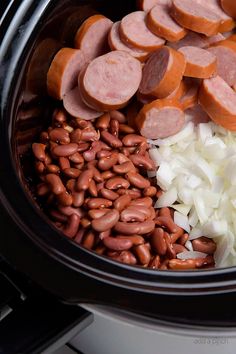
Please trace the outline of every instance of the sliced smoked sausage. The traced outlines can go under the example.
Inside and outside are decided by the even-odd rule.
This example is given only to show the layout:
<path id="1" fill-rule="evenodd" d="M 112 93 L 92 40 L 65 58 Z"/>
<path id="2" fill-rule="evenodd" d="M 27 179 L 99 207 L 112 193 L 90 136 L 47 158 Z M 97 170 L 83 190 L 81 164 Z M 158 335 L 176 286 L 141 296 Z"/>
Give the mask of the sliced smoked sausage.
<path id="1" fill-rule="evenodd" d="M 49 95 L 56 99 L 61 100 L 65 94 L 69 92 L 72 89 L 77 86 L 78 82 L 78 76 L 81 70 L 85 64 L 85 58 L 83 53 L 81 50 L 69 48 L 61 48 L 55 56 L 49 68 L 47 75 L 47 90 Z"/>
<path id="2" fill-rule="evenodd" d="M 220 76 L 216 76 L 216 77 L 204 80 L 202 85 L 199 91 L 199 102 L 204 110 L 216 124 L 220 125 L 227 129 L 232 131 L 236 131 L 236 93 Z"/>
<path id="3" fill-rule="evenodd" d="M 103 114 L 103 112 L 99 112 L 92 109 L 87 106 L 83 101 L 81 97 L 80 91 L 78 87 L 76 87 L 65 95 L 63 99 L 63 103 L 64 107 L 69 114 L 74 117 L 86 120 L 89 120 L 97 118 Z"/>
<path id="4" fill-rule="evenodd" d="M 217 71 L 218 75 L 222 77 L 230 86 L 234 85 L 236 82 L 236 42 L 234 42 L 230 40 L 223 40 L 212 45 L 208 50 L 209 51 L 215 55 L 217 59 Z"/>
<path id="5" fill-rule="evenodd" d="M 191 46 L 186 46 L 179 49 L 179 51 L 185 56 L 186 62 L 186 66 L 185 70 L 184 75 L 185 76 L 202 79 L 211 77 L 216 71 L 217 67 L 217 59 L 215 55 L 204 49 Z"/>
<path id="6" fill-rule="evenodd" d="M 123 51 L 113 51 L 93 60 L 88 66 L 83 74 L 80 78 L 80 85 L 82 97 L 88 105 L 92 107 L 96 110 L 105 111 L 117 109 L 125 106 L 138 89 L 142 76 L 141 63 L 129 54 Z"/>
<path id="7" fill-rule="evenodd" d="M 131 13 L 127 15 L 121 20 L 120 29 L 120 35 L 123 42 L 145 51 L 153 51 L 160 47 L 164 45 L 165 41 L 154 34 L 150 31 L 146 25 L 146 13 L 143 11 L 137 11 Z"/>
<path id="8" fill-rule="evenodd" d="M 173 0 L 172 8 L 171 13 L 175 20 L 182 26 L 186 28 L 196 32 L 206 34 L 204 35 L 211 36 L 216 34 L 219 32 L 219 28 L 221 21 L 220 17 L 214 12 L 208 8 L 205 7 L 198 3 L 191 0 Z"/>
<path id="9" fill-rule="evenodd" d="M 108 35 L 110 30 L 113 23 L 111 20 L 100 14 L 97 14 L 92 16 L 85 20 L 78 30 L 75 36 L 74 45 L 75 43 L 75 48 L 79 48 L 84 52 L 85 56 L 88 61 L 108 52 L 109 48 L 108 43 Z"/>
<path id="10" fill-rule="evenodd" d="M 156 5 L 159 5 L 170 6 L 172 2 L 172 0 L 138 0 L 138 8 L 143 11 L 148 12 Z"/>
<path id="11" fill-rule="evenodd" d="M 196 79 L 188 78 L 186 78 L 183 80 L 184 84 L 184 92 L 180 99 L 179 100 L 180 103 L 182 108 L 184 111 L 194 106 L 198 101 L 198 93 L 201 81 Z"/>
<path id="12" fill-rule="evenodd" d="M 225 12 L 230 16 L 234 18 L 236 18 L 236 4 L 235 0 L 220 0 L 221 4 L 222 7 Z"/>
<path id="13" fill-rule="evenodd" d="M 170 16 L 169 11 L 169 7 L 167 6 L 159 5 L 155 5 L 150 11 L 147 15 L 147 25 L 151 32 L 152 32 L 158 36 L 162 37 L 167 40 L 171 42 L 174 42 L 184 38 L 188 31 L 181 26 Z"/>
<path id="14" fill-rule="evenodd" d="M 127 52 L 134 57 L 140 60 L 141 62 L 145 60 L 149 54 L 149 53 L 142 50 L 138 49 L 125 43 L 121 41 L 119 33 L 120 21 L 114 23 L 111 29 L 108 37 L 108 41 L 111 49 L 114 50 L 122 50 Z"/>
<path id="15" fill-rule="evenodd" d="M 183 54 L 174 50 L 174 49 L 165 46 L 152 53 L 152 54 L 147 61 L 143 69 L 143 74 L 141 83 L 139 89 L 139 93 L 146 95 L 151 95 L 155 96 L 159 98 L 164 98 L 170 95 L 174 90 L 178 88 L 182 79 L 184 71 L 186 66 L 186 62 Z"/>
<path id="16" fill-rule="evenodd" d="M 184 124 L 185 119 L 183 110 L 181 109 L 181 105 L 174 100 L 163 99 L 161 100 L 156 100 L 144 106 L 139 113 L 136 118 L 136 124 L 142 136 L 151 139 L 165 138 L 175 134 L 180 131 Z"/>

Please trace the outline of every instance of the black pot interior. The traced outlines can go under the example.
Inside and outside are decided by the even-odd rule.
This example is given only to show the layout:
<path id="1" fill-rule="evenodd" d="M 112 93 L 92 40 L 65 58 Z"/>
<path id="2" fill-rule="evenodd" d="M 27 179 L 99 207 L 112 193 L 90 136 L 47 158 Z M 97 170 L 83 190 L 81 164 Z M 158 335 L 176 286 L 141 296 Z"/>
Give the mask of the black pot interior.
<path id="1" fill-rule="evenodd" d="M 41 130 L 48 124 L 55 102 L 46 95 L 46 74 L 51 61 L 56 52 L 63 46 L 73 46 L 73 36 L 84 19 L 95 13 L 101 13 L 116 21 L 129 12 L 135 10 L 135 1 L 118 2 L 99 0 L 84 1 L 80 0 L 42 0 L 38 2 L 26 0 L 16 6 L 25 7 L 21 14 L 16 10 L 14 19 L 10 21 L 12 25 L 5 28 L 6 33 L 3 44 L 1 71 L 1 138 L 0 175 L 2 223 L 7 235 L 0 239 L 0 252 L 21 271 L 48 290 L 68 302 L 86 301 L 112 304 L 162 318 L 188 323 L 213 324 L 224 322 L 230 326 L 236 319 L 231 304 L 236 286 L 236 272 L 235 268 L 213 270 L 178 272 L 146 270 L 140 267 L 132 267 L 112 261 L 82 248 L 62 235 L 54 229 L 36 201 L 33 190 L 35 176 L 33 170 L 32 156 L 30 152 L 31 145 L 38 137 Z M 200 305 L 208 301 L 210 295 L 211 305 L 207 315 L 198 311 L 198 307 L 191 306 L 192 316 L 184 314 L 183 303 L 186 307 L 194 302 Z M 222 310 L 220 315 L 215 313 L 215 307 L 223 296 L 228 296 L 228 311 Z M 160 305 L 168 300 L 168 307 Z"/>

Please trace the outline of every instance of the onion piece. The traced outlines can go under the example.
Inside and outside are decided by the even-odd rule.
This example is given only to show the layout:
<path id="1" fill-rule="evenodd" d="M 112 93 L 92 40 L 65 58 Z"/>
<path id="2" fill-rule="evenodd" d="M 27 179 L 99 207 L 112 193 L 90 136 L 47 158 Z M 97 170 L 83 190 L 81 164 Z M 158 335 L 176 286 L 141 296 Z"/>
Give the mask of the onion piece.
<path id="1" fill-rule="evenodd" d="M 191 259 L 204 258 L 208 255 L 206 253 L 195 251 L 183 251 L 185 252 L 178 253 L 176 257 L 179 259 L 185 260 L 187 259 Z"/>
<path id="2" fill-rule="evenodd" d="M 206 236 L 210 238 L 214 238 L 217 237 L 222 236 L 228 233 L 228 225 L 226 221 L 227 220 L 213 220 L 206 222 L 204 226 L 203 224 L 202 230 L 205 237 Z"/>
<path id="3" fill-rule="evenodd" d="M 191 208 L 191 206 L 190 205 L 182 204 L 175 204 L 171 206 L 171 207 L 180 213 L 186 216 L 188 215 Z"/>
<path id="4" fill-rule="evenodd" d="M 154 206 L 154 208 L 170 207 L 170 206 L 176 202 L 177 198 L 177 191 L 175 187 L 174 187 L 169 190 L 161 195 L 158 199 Z"/>
<path id="5" fill-rule="evenodd" d="M 177 211 L 175 211 L 174 214 L 174 223 L 183 229 L 188 233 L 190 232 L 190 227 L 188 217 L 184 215 Z"/>

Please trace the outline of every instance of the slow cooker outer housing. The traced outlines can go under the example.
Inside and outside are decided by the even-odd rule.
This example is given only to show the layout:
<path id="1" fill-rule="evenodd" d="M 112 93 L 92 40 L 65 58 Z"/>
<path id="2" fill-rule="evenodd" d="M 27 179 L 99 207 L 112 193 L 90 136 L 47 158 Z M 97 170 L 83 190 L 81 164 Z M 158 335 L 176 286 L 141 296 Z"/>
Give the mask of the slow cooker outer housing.
<path id="1" fill-rule="evenodd" d="M 101 12 L 115 21 L 135 9 L 135 1 L 118 2 L 99 0 L 84 1 L 74 0 L 25 0 L 21 1 L 12 1 L 2 19 L 1 28 L 2 43 L 0 50 L 0 107 L 1 111 L 0 130 L 0 217 L 1 223 L 0 252 L 15 268 L 64 301 L 71 303 L 87 302 L 112 305 L 167 320 L 173 320 L 179 322 L 232 326 L 236 320 L 236 311 L 231 303 L 235 299 L 236 281 L 236 267 L 224 269 L 178 272 L 148 270 L 117 263 L 86 250 L 67 239 L 53 228 L 34 200 L 29 190 L 32 177 L 26 181 L 21 165 L 25 158 L 30 163 L 30 157 L 27 153 L 31 143 L 42 127 L 54 103 L 46 96 L 45 85 L 45 72 L 54 54 L 61 46 L 72 46 L 72 39 L 76 29 L 85 18 L 94 13 Z M 207 304 L 208 308 L 207 314 L 198 310 Z M 23 160 L 19 160 L 19 154 L 25 156 Z M 40 55 L 46 53 L 45 58 Z"/>

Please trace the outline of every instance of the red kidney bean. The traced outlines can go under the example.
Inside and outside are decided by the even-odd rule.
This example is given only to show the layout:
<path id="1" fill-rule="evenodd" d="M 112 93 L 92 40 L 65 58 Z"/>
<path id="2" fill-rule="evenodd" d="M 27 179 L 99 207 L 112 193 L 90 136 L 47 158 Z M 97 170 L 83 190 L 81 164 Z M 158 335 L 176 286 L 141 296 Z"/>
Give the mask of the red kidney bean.
<path id="1" fill-rule="evenodd" d="M 172 243 L 175 243 L 182 235 L 183 237 L 184 231 L 184 230 L 177 225 L 176 224 L 177 231 L 174 233 L 170 233 L 170 235 Z"/>
<path id="2" fill-rule="evenodd" d="M 91 209 L 106 208 L 112 206 L 112 201 L 108 200 L 109 199 L 99 198 L 90 198 L 87 203 L 88 208 Z"/>
<path id="3" fill-rule="evenodd" d="M 90 170 L 86 170 L 81 173 L 76 182 L 76 187 L 78 191 L 85 190 L 87 190 L 89 187 L 89 185 L 93 177 L 93 170 L 89 169 Z"/>
<path id="4" fill-rule="evenodd" d="M 81 171 L 75 168 L 67 168 L 63 170 L 63 174 L 68 177 L 71 178 L 78 178 L 81 173 Z"/>
<path id="5" fill-rule="evenodd" d="M 118 153 L 118 163 L 121 164 L 125 162 L 130 162 L 130 159 L 125 155 L 121 153 Z"/>
<path id="6" fill-rule="evenodd" d="M 148 265 L 151 259 L 151 255 L 150 252 L 149 247 L 146 246 L 146 244 L 142 244 L 134 247 L 134 251 L 139 261 L 142 265 Z"/>
<path id="7" fill-rule="evenodd" d="M 58 165 L 50 164 L 46 166 L 46 170 L 48 173 L 52 173 L 57 174 L 60 170 L 61 169 L 57 166 Z"/>
<path id="8" fill-rule="evenodd" d="M 104 113 L 103 115 L 97 118 L 95 124 L 97 129 L 99 129 L 103 130 L 108 129 L 108 128 L 110 121 L 110 114 L 108 113 Z"/>
<path id="9" fill-rule="evenodd" d="M 35 157 L 40 161 L 45 161 L 46 156 L 45 153 L 46 145 L 39 143 L 33 143 L 32 146 L 32 150 Z"/>
<path id="10" fill-rule="evenodd" d="M 106 157 L 109 157 L 112 153 L 112 151 L 106 150 L 103 150 L 99 151 L 96 155 L 96 156 L 98 159 Z"/>
<path id="11" fill-rule="evenodd" d="M 189 237 L 190 236 L 186 233 L 183 234 L 183 235 L 179 237 L 178 242 L 180 244 L 184 246 L 187 241 L 188 241 Z"/>
<path id="12" fill-rule="evenodd" d="M 115 173 L 114 173 L 111 171 L 104 171 L 106 172 L 102 172 L 101 175 L 103 179 L 103 180 L 107 180 L 116 176 Z"/>
<path id="13" fill-rule="evenodd" d="M 43 162 L 39 161 L 36 161 L 35 164 L 35 169 L 38 174 L 42 174 L 45 170 L 45 166 Z"/>
<path id="14" fill-rule="evenodd" d="M 120 124 L 119 127 L 119 131 L 122 133 L 127 134 L 131 134 L 135 133 L 135 129 L 130 126 L 126 124 Z"/>
<path id="15" fill-rule="evenodd" d="M 63 145 L 57 145 L 57 146 L 53 148 L 53 154 L 58 157 L 67 157 L 71 155 L 72 155 L 77 152 L 78 146 L 76 143 L 69 143 L 71 144 Z"/>
<path id="16" fill-rule="evenodd" d="M 80 227 L 78 231 L 75 236 L 74 241 L 79 244 L 81 244 L 83 237 L 86 231 L 86 229 L 85 229 L 81 227 Z"/>
<path id="17" fill-rule="evenodd" d="M 143 156 L 148 159 L 149 159 L 149 156 L 146 150 L 147 150 L 148 146 L 147 142 L 143 142 L 139 144 L 136 148 L 134 153 L 137 155 Z M 154 167 L 156 166 L 153 163 Z"/>
<path id="18" fill-rule="evenodd" d="M 173 220 L 172 219 L 172 218 L 165 216 L 159 216 L 155 219 L 156 225 L 157 225 L 166 227 L 167 229 L 170 233 L 174 233 L 177 232 L 177 227 Z"/>
<path id="19" fill-rule="evenodd" d="M 110 236 L 111 234 L 111 229 L 104 231 L 99 233 L 99 239 L 102 240 L 105 238 Z"/>
<path id="20" fill-rule="evenodd" d="M 95 252 L 100 255 L 103 255 L 105 253 L 106 249 L 107 248 L 103 245 L 100 245 L 95 248 Z"/>
<path id="21" fill-rule="evenodd" d="M 85 212 L 80 208 L 75 208 L 71 206 L 64 206 L 58 205 L 58 210 L 63 214 L 67 216 L 69 216 L 73 214 L 75 214 L 79 216 L 81 219 L 84 216 Z"/>
<path id="22" fill-rule="evenodd" d="M 120 212 L 124 209 L 129 205 L 131 201 L 131 197 L 128 195 L 123 195 L 119 197 L 114 201 L 113 205 L 114 207 L 114 208 L 118 210 Z"/>
<path id="23" fill-rule="evenodd" d="M 129 250 L 133 245 L 131 241 L 126 239 L 120 239 L 113 237 L 107 237 L 103 239 L 103 241 L 104 245 L 108 248 L 115 251 L 120 251 Z"/>
<path id="24" fill-rule="evenodd" d="M 45 183 L 41 183 L 37 185 L 37 195 L 40 196 L 44 196 L 50 193 L 51 190 L 49 186 Z"/>
<path id="25" fill-rule="evenodd" d="M 148 187 L 143 190 L 143 193 L 144 197 L 155 197 L 157 191 L 156 187 L 152 186 Z"/>
<path id="26" fill-rule="evenodd" d="M 80 221 L 79 215 L 73 214 L 69 216 L 68 219 L 66 226 L 63 227 L 63 232 L 67 237 L 71 238 L 75 237 L 76 233 L 77 233 Z"/>
<path id="27" fill-rule="evenodd" d="M 115 192 L 111 190 L 104 188 L 102 188 L 99 192 L 103 198 L 105 198 L 113 201 L 117 199 L 118 197 L 119 199 L 119 194 L 118 194 Z"/>
<path id="28" fill-rule="evenodd" d="M 52 192 L 53 193 L 57 195 L 63 193 L 65 190 L 65 188 L 59 176 L 55 174 L 48 174 L 45 176 L 45 180 L 48 184 L 49 185 Z"/>
<path id="29" fill-rule="evenodd" d="M 136 166 L 140 168 L 145 168 L 143 169 L 148 170 L 150 171 L 155 170 L 155 165 L 153 161 L 149 158 L 146 158 L 145 156 L 138 154 L 134 154 L 129 156 L 130 159 L 133 163 Z"/>
<path id="30" fill-rule="evenodd" d="M 70 142 L 70 137 L 68 131 L 62 128 L 54 128 L 49 132 L 49 136 L 52 141 L 57 143 L 64 144 L 69 144 Z"/>
<path id="31" fill-rule="evenodd" d="M 56 108 L 53 113 L 52 119 L 54 122 L 61 123 L 65 122 L 67 120 L 67 116 L 65 111 L 61 109 L 57 108 Z"/>
<path id="32" fill-rule="evenodd" d="M 117 222 L 119 219 L 119 212 L 115 209 L 113 209 L 105 214 L 105 215 L 97 219 L 95 219 L 92 221 L 92 225 L 93 229 L 99 232 L 101 232 L 109 230 L 114 227 Z"/>
<path id="33" fill-rule="evenodd" d="M 84 159 L 82 155 L 78 152 L 76 152 L 76 153 L 70 156 L 69 155 L 69 160 L 74 163 L 76 164 L 80 164 L 84 163 Z"/>
<path id="34" fill-rule="evenodd" d="M 176 254 L 187 251 L 187 249 L 183 246 L 179 244 L 175 243 L 172 245 L 174 250 Z"/>
<path id="35" fill-rule="evenodd" d="M 137 264 L 137 261 L 134 255 L 129 251 L 123 251 L 121 252 L 113 252 L 113 255 L 109 255 L 110 259 L 111 257 L 112 259 L 126 264 L 133 265 Z"/>
<path id="36" fill-rule="evenodd" d="M 155 228 L 151 235 L 151 243 L 153 248 L 157 253 L 159 255 L 163 256 L 166 254 L 167 250 L 167 246 L 166 241 L 164 235 L 164 230 L 161 228 Z"/>
<path id="37" fill-rule="evenodd" d="M 129 195 L 132 200 L 133 198 L 133 200 L 141 197 L 141 191 L 139 190 L 128 189 L 122 188 L 120 188 L 115 191 L 120 195 L 125 195 L 123 194 Z"/>
<path id="38" fill-rule="evenodd" d="M 99 139 L 99 135 L 95 129 L 93 128 L 86 128 L 81 131 L 81 140 L 84 141 L 92 141 L 90 142 L 98 141 Z"/>
<path id="39" fill-rule="evenodd" d="M 125 146 L 130 147 L 136 146 L 137 145 L 143 142 L 146 142 L 146 138 L 143 137 L 143 136 L 135 134 L 127 134 L 122 140 L 122 142 Z"/>
<path id="40" fill-rule="evenodd" d="M 148 208 L 150 208 L 152 205 L 152 199 L 149 197 L 145 197 L 143 198 L 139 198 L 131 201 L 131 205 L 137 206 L 135 205 L 146 206 Z"/>
<path id="41" fill-rule="evenodd" d="M 206 237 L 199 237 L 199 238 L 192 240 L 193 251 L 194 250 L 195 251 L 206 253 L 210 255 L 214 253 L 216 250 L 216 244 L 213 240 Z"/>
<path id="42" fill-rule="evenodd" d="M 83 129 L 89 128 L 93 128 L 93 126 L 92 122 L 88 120 L 84 120 L 80 118 L 77 118 L 75 119 L 76 123 L 76 127 Z"/>
<path id="43" fill-rule="evenodd" d="M 96 184 L 93 179 L 92 179 L 89 184 L 88 190 L 91 196 L 96 197 L 97 197 L 98 193 L 96 186 Z"/>
<path id="44" fill-rule="evenodd" d="M 57 196 L 57 200 L 60 205 L 67 206 L 71 206 L 72 204 L 72 200 L 73 202 L 72 196 L 66 191 L 64 191 L 64 192 L 58 195 Z"/>
<path id="45" fill-rule="evenodd" d="M 181 260 L 179 259 L 171 259 L 170 261 L 169 259 L 168 265 L 170 269 L 179 270 L 186 270 L 195 269 L 196 267 L 196 260 L 194 259 Z"/>
<path id="46" fill-rule="evenodd" d="M 102 208 L 104 209 L 92 209 L 88 211 L 88 216 L 89 214 L 90 218 L 95 219 L 97 219 L 103 216 L 109 211 L 111 210 L 107 208 Z"/>
<path id="47" fill-rule="evenodd" d="M 43 144 L 47 144 L 49 140 L 49 134 L 48 133 L 44 131 L 45 132 L 41 132 L 40 137 L 40 142 Z"/>
<path id="48" fill-rule="evenodd" d="M 160 256 L 158 255 L 157 255 L 153 257 L 150 262 L 148 266 L 150 267 L 148 268 L 155 269 L 159 269 L 161 264 Z"/>
<path id="49" fill-rule="evenodd" d="M 116 137 L 118 137 L 119 133 L 119 124 L 118 120 L 114 119 L 113 118 L 110 122 L 110 133 Z"/>
<path id="50" fill-rule="evenodd" d="M 114 148 L 117 148 L 122 147 L 122 141 L 113 135 L 109 133 L 110 132 L 104 130 L 104 131 L 101 132 L 101 138 L 110 146 Z"/>
<path id="51" fill-rule="evenodd" d="M 134 171 L 135 169 L 133 164 L 131 163 L 133 162 L 128 161 L 126 162 L 125 162 L 119 165 L 114 165 L 113 167 L 113 171 L 118 174 L 125 174 L 130 171 Z"/>
<path id="52" fill-rule="evenodd" d="M 147 219 L 151 218 L 151 213 L 152 215 L 151 211 L 152 207 L 148 208 L 144 205 L 132 205 L 132 203 L 129 207 L 129 209 L 132 209 L 137 210 L 142 213 L 145 217 L 145 219 Z"/>
<path id="53" fill-rule="evenodd" d="M 87 167 L 93 171 L 93 178 L 95 181 L 95 182 L 99 183 L 103 182 L 104 179 L 103 178 L 101 174 L 98 169 L 94 166 L 89 166 Z"/>
<path id="54" fill-rule="evenodd" d="M 58 210 L 51 209 L 50 211 L 49 209 L 49 213 L 51 217 L 55 220 L 63 223 L 67 222 L 67 218 L 68 220 L 67 216 L 66 216 L 58 211 Z"/>
<path id="55" fill-rule="evenodd" d="M 111 119 L 115 119 L 116 120 L 120 123 L 126 123 L 127 120 L 125 116 L 122 112 L 116 110 L 112 110 L 111 112 L 110 110 L 110 115 Z"/>
<path id="56" fill-rule="evenodd" d="M 97 186 L 97 191 L 100 192 L 100 190 L 104 188 L 105 182 L 100 182 L 102 183 L 98 183 Z"/>
<path id="57" fill-rule="evenodd" d="M 81 219 L 81 223 L 82 227 L 88 229 L 86 228 L 90 228 L 91 224 L 91 222 L 88 218 L 84 217 Z"/>
<path id="58" fill-rule="evenodd" d="M 81 131 L 82 133 L 81 129 L 78 128 L 76 129 L 75 130 L 71 132 L 70 137 L 71 142 L 74 143 L 80 143 L 81 141 Z"/>
<path id="59" fill-rule="evenodd" d="M 83 152 L 83 156 L 84 160 L 88 161 L 92 161 L 95 160 L 95 159 L 97 152 L 101 150 L 101 146 L 100 141 L 94 141 L 96 142 L 92 142 L 92 143 L 89 150 Z"/>
<path id="60" fill-rule="evenodd" d="M 167 254 L 168 258 L 176 258 L 176 253 L 173 247 L 173 244 L 171 242 L 171 238 L 169 234 L 170 233 L 164 232 L 164 237 L 166 242 L 167 248 Z"/>
<path id="61" fill-rule="evenodd" d="M 89 231 L 83 236 L 82 243 L 83 247 L 87 248 L 88 249 L 92 249 L 94 245 L 95 241 L 95 235 L 93 231 L 91 230 Z"/>
<path id="62" fill-rule="evenodd" d="M 117 153 L 113 153 L 109 156 L 105 157 L 99 159 L 98 164 L 98 168 L 103 171 L 109 170 L 111 168 L 117 163 L 118 159 L 118 155 Z"/>
<path id="63" fill-rule="evenodd" d="M 106 188 L 109 189 L 117 189 L 122 187 L 123 188 L 129 188 L 130 184 L 127 180 L 121 177 L 116 176 L 111 178 L 106 181 Z"/>
<path id="64" fill-rule="evenodd" d="M 89 149 L 90 145 L 89 143 L 85 143 L 83 142 L 78 144 L 78 148 L 77 151 L 81 153 L 84 152 Z"/>
<path id="65" fill-rule="evenodd" d="M 130 183 L 131 184 L 136 187 L 140 189 L 148 188 L 150 185 L 150 184 L 149 180 L 145 178 L 141 175 L 138 173 L 131 171 L 126 174 L 126 177 Z"/>
<path id="66" fill-rule="evenodd" d="M 66 183 L 66 187 L 68 191 L 73 192 L 74 192 L 75 188 L 75 183 L 76 183 L 75 179 L 69 179 Z"/>
<path id="67" fill-rule="evenodd" d="M 83 205 L 84 201 L 85 192 L 84 191 L 76 192 L 73 191 L 72 196 L 72 203 L 74 207 L 79 207 Z"/>
<path id="68" fill-rule="evenodd" d="M 138 234 L 140 235 L 148 233 L 153 231 L 155 227 L 155 223 L 153 221 L 147 220 L 149 221 L 129 223 L 123 222 L 117 222 L 114 228 L 118 233 L 126 234 L 127 235 Z"/>
<path id="69" fill-rule="evenodd" d="M 52 163 L 52 159 L 50 155 L 47 153 L 46 152 L 46 156 L 45 159 L 44 164 L 47 165 Z"/>
<path id="70" fill-rule="evenodd" d="M 116 238 L 119 239 L 127 239 L 131 241 L 133 246 L 136 246 L 144 243 L 144 238 L 142 236 L 138 235 L 129 235 L 131 236 L 125 235 L 117 235 Z"/>
<path id="71" fill-rule="evenodd" d="M 59 163 L 60 169 L 62 170 L 70 168 L 70 163 L 68 158 L 64 157 L 59 157 L 58 161 Z"/>
<path id="72" fill-rule="evenodd" d="M 120 216 L 120 220 L 126 222 L 141 222 L 145 221 L 145 215 L 137 209 L 135 208 L 127 208 L 122 211 Z"/>
<path id="73" fill-rule="evenodd" d="M 210 255 L 204 258 L 199 258 L 195 259 L 195 263 L 197 268 L 199 268 L 211 265 L 212 267 L 215 264 L 213 256 Z"/>
<path id="74" fill-rule="evenodd" d="M 102 141 L 99 141 L 101 149 L 101 150 L 105 150 L 110 151 L 113 149 L 111 147 Z"/>

